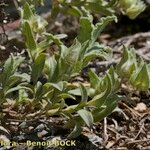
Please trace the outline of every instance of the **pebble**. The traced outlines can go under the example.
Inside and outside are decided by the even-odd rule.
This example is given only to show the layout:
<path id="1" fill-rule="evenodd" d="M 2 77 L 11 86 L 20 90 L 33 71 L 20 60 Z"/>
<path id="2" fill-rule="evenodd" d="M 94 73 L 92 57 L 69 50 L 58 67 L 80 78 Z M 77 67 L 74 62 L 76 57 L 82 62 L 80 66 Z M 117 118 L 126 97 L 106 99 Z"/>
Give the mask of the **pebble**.
<path id="1" fill-rule="evenodd" d="M 134 107 L 134 111 L 135 110 L 139 112 L 145 112 L 147 110 L 147 106 L 143 103 L 138 103 L 136 107 Z"/>

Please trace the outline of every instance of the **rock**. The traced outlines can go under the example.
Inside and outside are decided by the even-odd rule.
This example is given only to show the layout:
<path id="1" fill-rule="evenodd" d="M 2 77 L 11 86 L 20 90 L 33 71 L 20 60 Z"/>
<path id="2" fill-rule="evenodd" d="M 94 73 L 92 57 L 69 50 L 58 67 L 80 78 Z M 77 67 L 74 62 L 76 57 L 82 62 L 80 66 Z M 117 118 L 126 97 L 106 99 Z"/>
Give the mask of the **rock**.
<path id="1" fill-rule="evenodd" d="M 147 106 L 143 103 L 138 103 L 136 107 L 134 107 L 134 111 L 135 110 L 139 112 L 145 112 L 147 110 Z"/>

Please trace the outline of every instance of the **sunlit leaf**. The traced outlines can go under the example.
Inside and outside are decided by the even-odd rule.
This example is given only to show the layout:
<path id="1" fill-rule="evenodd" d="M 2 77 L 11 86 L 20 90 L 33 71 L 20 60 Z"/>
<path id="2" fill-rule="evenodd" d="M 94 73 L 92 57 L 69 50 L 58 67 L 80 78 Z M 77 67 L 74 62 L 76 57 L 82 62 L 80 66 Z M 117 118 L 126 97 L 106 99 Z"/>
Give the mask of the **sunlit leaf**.
<path id="1" fill-rule="evenodd" d="M 29 49 L 28 52 L 31 58 L 33 58 L 36 52 L 37 45 L 35 39 L 31 28 L 29 22 L 25 21 L 26 22 L 23 22 L 22 26 L 23 32 L 24 36 L 25 34 L 27 48 Z"/>
<path id="2" fill-rule="evenodd" d="M 133 74 L 130 79 L 131 84 L 139 90 L 143 91 L 147 91 L 149 88 L 149 83 L 150 77 L 148 72 L 148 68 L 147 68 L 146 64 L 142 64 Z"/>

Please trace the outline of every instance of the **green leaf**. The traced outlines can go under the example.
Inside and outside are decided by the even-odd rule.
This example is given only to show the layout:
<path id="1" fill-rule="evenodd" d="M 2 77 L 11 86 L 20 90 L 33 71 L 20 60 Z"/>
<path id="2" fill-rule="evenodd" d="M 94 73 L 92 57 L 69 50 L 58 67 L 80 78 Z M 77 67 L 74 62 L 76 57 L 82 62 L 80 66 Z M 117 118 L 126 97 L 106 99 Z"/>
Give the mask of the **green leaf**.
<path id="1" fill-rule="evenodd" d="M 77 137 L 81 134 L 82 130 L 81 125 L 77 123 L 76 124 L 73 130 L 67 137 L 67 139 L 73 139 Z"/>
<path id="2" fill-rule="evenodd" d="M 90 81 L 91 87 L 96 88 L 98 87 L 101 81 L 100 77 L 98 77 L 96 73 L 94 71 L 93 72 L 91 68 L 88 73 L 88 75 L 90 79 Z"/>
<path id="3" fill-rule="evenodd" d="M 78 10 L 78 8 L 79 7 L 72 6 L 67 9 L 67 13 L 76 17 L 81 17 L 82 13 L 79 8 Z M 65 9 L 64 11 L 66 11 Z"/>
<path id="4" fill-rule="evenodd" d="M 107 95 L 106 96 L 107 88 L 105 91 L 93 97 L 93 99 L 88 102 L 87 105 L 90 106 L 101 107 L 104 103 L 106 101 Z"/>
<path id="5" fill-rule="evenodd" d="M 12 72 L 15 73 L 17 68 L 18 68 L 21 63 L 25 60 L 25 58 L 21 56 L 13 56 L 12 54 L 13 64 L 13 68 Z"/>
<path id="6" fill-rule="evenodd" d="M 114 93 L 118 92 L 119 88 L 120 88 L 121 82 L 119 78 L 119 77 L 115 71 L 113 66 L 112 65 L 108 71 L 109 76 L 110 74 L 111 79 L 112 91 L 110 92 Z"/>
<path id="7" fill-rule="evenodd" d="M 121 77 L 130 78 L 131 75 L 135 69 L 137 64 L 136 61 L 136 56 L 134 50 L 135 49 L 128 49 L 128 48 L 124 46 L 123 52 L 123 56 L 122 56 L 121 60 L 117 66 L 117 72 Z"/>
<path id="8" fill-rule="evenodd" d="M 73 65 L 75 65 L 79 57 L 79 53 L 81 48 L 81 44 L 77 39 L 74 44 L 70 47 L 67 49 L 68 48 L 64 49 L 63 49 L 62 53 L 65 53 L 60 55 L 62 56 L 60 57 L 63 57 L 63 60 L 65 64 L 69 64 L 68 65 L 73 67 Z M 67 67 L 66 69 L 68 69 Z M 64 52 L 65 51 L 67 52 Z"/>
<path id="9" fill-rule="evenodd" d="M 56 84 L 52 83 L 51 84 L 54 88 L 60 91 L 63 91 L 64 87 L 64 83 L 62 81 L 57 83 Z"/>
<path id="10" fill-rule="evenodd" d="M 55 35 L 53 35 L 49 33 L 44 33 L 45 37 L 46 35 L 47 40 L 52 40 L 55 44 L 59 46 L 63 45 L 64 44 L 60 41 L 60 37 Z"/>
<path id="11" fill-rule="evenodd" d="M 94 13 L 99 13 L 97 14 L 101 13 L 108 16 L 108 15 L 112 15 L 110 14 L 114 13 L 113 9 L 106 7 L 108 6 L 104 3 L 107 3 L 105 1 L 102 3 L 103 2 L 98 0 L 96 1 L 91 0 L 93 1 L 88 1 L 85 7 L 86 9 L 90 10 Z"/>
<path id="12" fill-rule="evenodd" d="M 52 1 L 52 8 L 51 15 L 52 19 L 55 19 L 59 13 L 61 9 L 60 8 L 60 7 L 57 1 Z"/>
<path id="13" fill-rule="evenodd" d="M 64 93 L 61 94 L 60 93 L 58 97 L 64 99 L 69 99 L 67 98 L 71 99 L 76 100 L 76 98 L 70 94 Z"/>
<path id="14" fill-rule="evenodd" d="M 92 23 L 92 20 L 91 19 L 86 17 L 82 17 L 80 20 L 80 31 L 78 37 L 78 39 L 80 43 L 84 43 L 85 42 L 91 38 L 91 36 L 94 26 Z"/>
<path id="15" fill-rule="evenodd" d="M 41 33 L 40 34 L 45 32 L 45 28 L 48 24 L 46 20 L 42 17 L 38 15 L 34 15 L 30 20 L 29 23 L 33 32 L 37 34 L 37 33 Z"/>
<path id="16" fill-rule="evenodd" d="M 84 67 L 91 61 L 97 58 L 108 58 L 108 55 L 110 56 L 111 55 L 107 54 L 102 50 L 103 51 L 94 51 L 93 49 L 93 51 L 86 54 L 85 55 L 83 59 L 83 67 Z"/>
<path id="17" fill-rule="evenodd" d="M 53 77 L 54 78 L 56 78 L 54 77 L 58 75 L 54 74 L 56 70 L 57 62 L 54 55 L 52 56 L 50 56 L 46 59 L 44 68 L 44 72 L 47 76 L 48 77 L 48 81 L 51 82 Z"/>
<path id="18" fill-rule="evenodd" d="M 150 85 L 149 86 L 150 82 L 149 84 L 150 79 L 149 72 L 148 74 L 148 69 L 145 63 L 141 65 L 133 74 L 130 79 L 131 84 L 139 90 L 143 91 L 147 91 L 148 90 Z"/>
<path id="19" fill-rule="evenodd" d="M 26 43 L 28 50 L 29 55 L 31 58 L 35 58 L 34 57 L 36 53 L 36 50 L 37 46 L 36 41 L 35 41 L 33 33 L 31 28 L 29 22 L 25 21 L 25 23 L 24 21 L 22 25 L 23 33 L 24 34 L 26 39 Z"/>
<path id="20" fill-rule="evenodd" d="M 100 34 L 109 23 L 113 21 L 117 21 L 117 20 L 116 16 L 107 16 L 109 17 L 102 18 L 100 23 L 97 23 L 93 31 L 92 36 L 92 43 L 94 43 Z"/>
<path id="21" fill-rule="evenodd" d="M 33 18 L 33 13 L 30 7 L 30 6 L 27 2 L 24 4 L 23 11 L 23 19 L 26 20 L 30 20 L 31 18 L 32 16 Z"/>
<path id="22" fill-rule="evenodd" d="M 92 127 L 93 123 L 93 117 L 91 113 L 92 112 L 90 112 L 86 110 L 82 109 L 77 112 L 87 125 L 88 127 Z"/>
<path id="23" fill-rule="evenodd" d="M 23 88 L 21 86 L 17 86 L 12 88 L 10 88 L 7 92 L 6 90 L 5 96 L 6 96 L 11 93 L 15 91 L 18 91 Z"/>
<path id="24" fill-rule="evenodd" d="M 9 57 L 4 64 L 3 68 L 4 67 L 1 77 L 1 80 L 3 88 L 5 87 L 5 84 L 6 86 L 9 81 L 9 78 L 15 73 L 18 67 L 24 60 L 24 58 L 20 56 L 21 57 L 15 56 L 13 56 L 13 55 Z"/>
<path id="25" fill-rule="evenodd" d="M 4 65 L 3 70 L 2 79 L 1 80 L 3 88 L 4 88 L 5 85 L 7 80 L 9 79 L 12 74 L 13 66 L 13 58 L 11 57 L 7 59 Z"/>
<path id="26" fill-rule="evenodd" d="M 114 7 L 116 4 L 117 6 L 118 0 L 111 0 L 107 5 L 107 7 Z"/>
<path id="27" fill-rule="evenodd" d="M 120 5 L 120 8 L 121 6 L 123 10 L 126 15 L 131 19 L 135 19 L 139 14 L 145 10 L 146 6 L 143 1 L 139 0 L 133 0 L 135 1 L 127 0 L 121 0 L 119 1 Z"/>
<path id="28" fill-rule="evenodd" d="M 13 87 L 14 86 L 18 85 L 22 82 L 30 82 L 30 76 L 24 73 L 25 74 L 21 74 L 15 73 L 14 75 L 10 76 L 10 77 L 5 84 L 5 86 L 4 90 L 7 90 Z"/>
<path id="29" fill-rule="evenodd" d="M 25 81 L 30 82 L 31 78 L 29 74 L 25 73 L 19 74 L 15 73 L 14 76 L 17 77 L 24 79 L 22 80 Z"/>
<path id="30" fill-rule="evenodd" d="M 92 114 L 94 118 L 94 122 L 99 122 L 100 121 L 112 113 L 115 108 L 117 107 L 117 103 L 119 99 L 119 97 L 115 95 L 113 96 L 112 96 L 106 99 L 105 104 L 104 103 L 103 107 L 97 109 L 97 110 L 92 112 Z"/>
<path id="31" fill-rule="evenodd" d="M 59 105 L 59 111 L 60 111 L 66 106 L 65 101 L 64 99 L 61 99 L 61 101 Z"/>
<path id="32" fill-rule="evenodd" d="M 68 93 L 76 96 L 81 96 L 81 92 L 80 88 L 75 88 L 77 89 L 69 90 Z"/>
<path id="33" fill-rule="evenodd" d="M 54 42 L 50 39 L 45 39 L 47 40 L 44 40 L 39 43 L 38 42 L 37 49 L 38 53 L 42 53 L 43 52 L 47 49 L 48 49 L 51 43 L 52 43 Z"/>
<path id="34" fill-rule="evenodd" d="M 61 45 L 61 53 L 59 58 L 58 61 L 57 59 L 58 63 L 56 67 L 55 72 L 54 71 L 55 76 L 53 76 L 52 80 L 53 82 L 57 82 L 61 80 L 68 81 L 72 76 L 75 72 L 76 65 L 78 61 L 81 45 L 77 40 L 74 42 L 76 43 L 69 47 L 69 48 L 63 45 Z"/>
<path id="35" fill-rule="evenodd" d="M 99 89 L 96 89 L 99 91 L 97 92 L 106 91 L 106 95 L 112 94 L 111 93 L 113 86 L 111 81 L 111 77 L 109 73 L 107 73 L 102 80 L 100 84 Z M 106 90 L 105 91 L 105 89 L 106 89 Z"/>
<path id="36" fill-rule="evenodd" d="M 88 98 L 87 90 L 86 89 L 83 84 L 80 84 L 81 96 L 82 97 L 81 101 L 87 102 Z"/>
<path id="37" fill-rule="evenodd" d="M 5 94 L 5 96 L 6 96 L 11 93 L 15 91 L 17 91 L 23 89 L 28 91 L 32 94 L 33 94 L 33 90 L 29 87 L 25 86 L 22 86 L 21 84 L 8 90 Z"/>
<path id="38" fill-rule="evenodd" d="M 55 115 L 59 112 L 59 108 L 55 108 L 55 109 L 48 110 L 47 114 L 50 116 L 54 116 Z"/>
<path id="39" fill-rule="evenodd" d="M 28 2 L 29 5 L 33 6 L 34 4 L 35 7 L 40 5 L 44 5 L 44 0 L 19 0 L 17 1 L 22 3 L 20 4 L 23 4 L 27 2 Z"/>
<path id="40" fill-rule="evenodd" d="M 82 63 L 83 58 L 86 53 L 86 52 L 88 49 L 89 45 L 89 41 L 87 41 L 83 43 L 82 42 L 80 51 L 79 55 L 79 59 Z"/>
<path id="41" fill-rule="evenodd" d="M 39 81 L 38 81 L 35 87 L 35 99 L 39 101 L 43 100 L 42 99 L 43 90 L 43 86 L 41 82 Z"/>
<path id="42" fill-rule="evenodd" d="M 40 53 L 44 51 L 49 48 L 49 46 L 55 41 L 47 35 L 45 40 L 41 41 L 38 45 L 37 47 L 37 51 Z M 54 38 L 58 38 L 59 40 L 62 39 L 66 38 L 68 36 L 65 34 L 59 34 L 54 36 L 56 37 Z M 61 43 L 61 41 L 58 42 Z"/>
<path id="43" fill-rule="evenodd" d="M 88 102 L 88 106 L 94 106 L 101 107 L 102 105 L 105 101 L 108 96 L 111 95 L 112 89 L 112 87 L 111 76 L 107 73 L 101 81 L 96 88 L 95 95 L 96 95 L 93 99 Z"/>
<path id="44" fill-rule="evenodd" d="M 33 63 L 31 75 L 31 80 L 32 80 L 35 85 L 38 79 L 42 73 L 44 67 L 46 55 L 42 53 L 35 59 L 35 62 Z"/>

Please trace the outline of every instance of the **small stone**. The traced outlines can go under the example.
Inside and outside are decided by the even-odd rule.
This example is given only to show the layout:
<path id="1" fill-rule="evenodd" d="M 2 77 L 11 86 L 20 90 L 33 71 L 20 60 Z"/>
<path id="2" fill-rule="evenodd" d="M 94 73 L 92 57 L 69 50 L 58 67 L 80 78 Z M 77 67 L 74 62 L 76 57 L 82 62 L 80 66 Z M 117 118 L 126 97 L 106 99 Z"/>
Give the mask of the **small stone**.
<path id="1" fill-rule="evenodd" d="M 34 129 L 34 127 L 33 126 L 29 126 L 29 131 L 33 131 Z"/>
<path id="2" fill-rule="evenodd" d="M 48 132 L 45 130 L 42 131 L 37 133 L 38 137 L 41 138 L 45 136 Z"/>
<path id="3" fill-rule="evenodd" d="M 44 124 L 42 124 L 38 125 L 35 129 L 35 131 L 41 132 L 40 131 L 44 130 L 45 126 Z"/>
<path id="4" fill-rule="evenodd" d="M 0 45 L 0 50 L 6 50 L 6 48 L 4 46 Z"/>
<path id="5" fill-rule="evenodd" d="M 139 112 L 145 112 L 147 110 L 147 106 L 143 103 L 138 103 L 136 107 L 134 107 L 134 111 L 135 110 Z"/>

